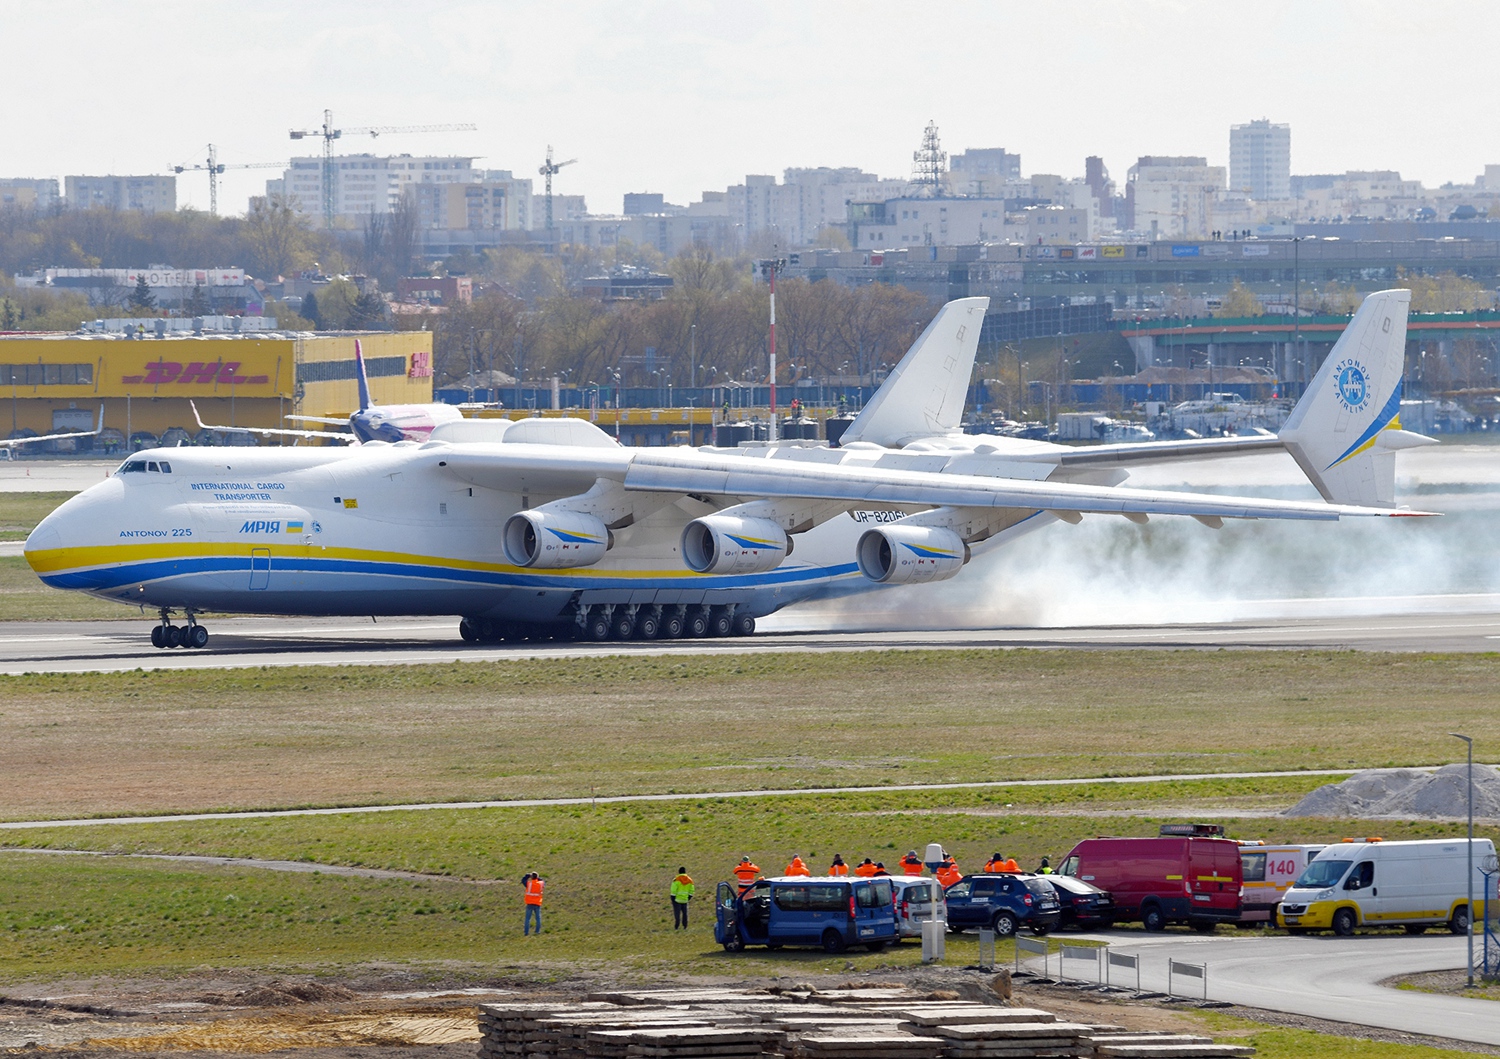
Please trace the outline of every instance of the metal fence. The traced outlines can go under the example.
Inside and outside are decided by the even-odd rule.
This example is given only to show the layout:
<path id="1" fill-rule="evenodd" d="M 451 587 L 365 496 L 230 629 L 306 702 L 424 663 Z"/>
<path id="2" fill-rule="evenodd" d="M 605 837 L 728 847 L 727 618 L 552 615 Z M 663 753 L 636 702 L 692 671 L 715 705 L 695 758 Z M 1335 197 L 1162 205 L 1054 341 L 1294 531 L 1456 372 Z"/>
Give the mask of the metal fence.
<path id="1" fill-rule="evenodd" d="M 1069 960 L 1079 963 L 1085 962 L 1092 965 L 1094 982 L 1102 984 L 1103 980 L 1100 957 L 1107 949 L 1100 947 L 1071 945 L 1064 943 L 1060 947 L 1058 979 L 1062 981 L 1068 979 L 1067 968 Z"/>
<path id="2" fill-rule="evenodd" d="M 1015 940 L 1015 972 L 1020 973 L 1023 954 L 1042 957 L 1042 977 L 1048 977 L 1048 946 L 1045 940 L 1040 941 L 1017 936 Z"/>
<path id="3" fill-rule="evenodd" d="M 1177 995 L 1174 988 L 1174 976 L 1179 977 L 1197 978 L 1201 980 L 1201 999 L 1207 1000 L 1208 996 L 1207 985 L 1207 964 L 1196 964 L 1182 962 L 1168 958 L 1168 984 L 1167 991 L 1169 996 Z"/>
<path id="4" fill-rule="evenodd" d="M 1140 959 L 1137 955 L 1118 953 L 1110 949 L 1105 949 L 1105 985 L 1115 986 L 1114 978 L 1116 969 L 1128 972 L 1133 970 L 1135 982 L 1134 988 L 1137 993 L 1141 992 Z"/>

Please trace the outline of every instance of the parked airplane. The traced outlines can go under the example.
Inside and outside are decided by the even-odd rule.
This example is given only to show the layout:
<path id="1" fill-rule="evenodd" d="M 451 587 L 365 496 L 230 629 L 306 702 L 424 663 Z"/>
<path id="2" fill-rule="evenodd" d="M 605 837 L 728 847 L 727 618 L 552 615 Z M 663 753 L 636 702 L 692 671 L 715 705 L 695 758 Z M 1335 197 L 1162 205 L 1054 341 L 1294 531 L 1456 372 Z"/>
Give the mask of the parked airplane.
<path id="1" fill-rule="evenodd" d="M 261 428 L 204 424 L 194 404 L 192 409 L 199 428 L 223 432 L 324 439 L 353 444 L 378 440 L 386 442 L 425 441 L 438 424 L 462 421 L 462 413 L 454 406 L 440 403 L 376 406 L 371 396 L 360 340 L 355 340 L 355 357 L 358 387 L 359 408 L 346 419 L 299 415 L 286 416 L 290 420 L 319 423 L 348 428 L 349 433 L 321 430 L 299 430 L 287 428 Z"/>
<path id="2" fill-rule="evenodd" d="M 8 450 L 35 443 L 85 437 L 95 437 L 102 433 L 104 426 L 104 406 L 101 405 L 96 428 L 90 431 L 76 431 L 7 439 L 0 439 L 0 449 Z"/>
<path id="3" fill-rule="evenodd" d="M 370 441 L 351 449 L 160 449 L 131 456 L 114 476 L 69 500 L 39 524 L 25 543 L 27 560 L 47 584 L 151 609 L 160 615 L 152 643 L 202 647 L 209 637 L 197 616 L 203 611 L 321 615 L 454 614 L 466 642 L 537 636 L 608 638 L 750 634 L 757 618 L 812 596 L 950 579 L 973 558 L 1052 521 L 1078 522 L 1086 514 L 1114 514 L 1141 523 L 1154 514 L 1187 515 L 1217 529 L 1225 518 L 1313 519 L 1414 514 L 1394 507 L 1394 451 L 1431 440 L 1399 429 L 1399 409 L 1409 291 L 1386 291 L 1367 297 L 1278 437 L 1208 439 L 1077 448 L 958 432 L 987 299 L 966 297 L 943 307 L 835 448 L 790 442 L 727 450 L 626 448 L 581 418 L 441 423 L 426 443 Z M 1129 464 L 1283 448 L 1291 452 L 1328 503 L 1120 488 Z"/>

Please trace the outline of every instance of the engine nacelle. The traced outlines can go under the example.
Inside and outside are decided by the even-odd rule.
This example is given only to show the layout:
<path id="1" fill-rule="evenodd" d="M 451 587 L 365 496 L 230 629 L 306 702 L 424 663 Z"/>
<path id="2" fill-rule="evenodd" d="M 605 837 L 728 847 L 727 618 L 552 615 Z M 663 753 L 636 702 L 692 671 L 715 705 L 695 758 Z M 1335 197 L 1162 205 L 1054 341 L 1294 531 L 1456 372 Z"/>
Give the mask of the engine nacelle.
<path id="1" fill-rule="evenodd" d="M 949 529 L 912 525 L 890 524 L 868 530 L 860 537 L 856 550 L 857 563 L 863 575 L 877 583 L 898 584 L 923 583 L 948 579 L 956 575 L 970 556 L 967 546 L 958 534 Z"/>
<path id="2" fill-rule="evenodd" d="M 684 529 L 681 540 L 681 550 L 686 565 L 697 573 L 736 574 L 765 572 L 777 567 L 792 550 L 790 538 L 778 524 L 771 520 L 720 514 L 701 517 L 691 522 Z"/>
<path id="3" fill-rule="evenodd" d="M 569 568 L 589 566 L 601 561 L 610 545 L 610 534 L 604 522 L 595 516 L 576 512 L 540 508 L 520 512 L 510 517 L 505 524 L 502 541 L 504 551 L 510 562 L 517 566 L 545 569 Z"/>

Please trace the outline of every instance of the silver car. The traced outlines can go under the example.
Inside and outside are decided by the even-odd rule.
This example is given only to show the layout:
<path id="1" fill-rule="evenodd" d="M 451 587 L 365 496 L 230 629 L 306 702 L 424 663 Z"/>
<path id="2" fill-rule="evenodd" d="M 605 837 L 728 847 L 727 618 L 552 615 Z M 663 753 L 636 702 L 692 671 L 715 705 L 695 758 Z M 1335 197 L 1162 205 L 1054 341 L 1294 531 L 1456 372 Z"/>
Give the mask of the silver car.
<path id="1" fill-rule="evenodd" d="M 935 915 L 938 920 L 946 924 L 946 905 L 941 887 L 935 879 L 922 876 L 897 876 L 889 877 L 892 884 L 898 938 L 920 937 L 922 930 L 921 924 Z"/>

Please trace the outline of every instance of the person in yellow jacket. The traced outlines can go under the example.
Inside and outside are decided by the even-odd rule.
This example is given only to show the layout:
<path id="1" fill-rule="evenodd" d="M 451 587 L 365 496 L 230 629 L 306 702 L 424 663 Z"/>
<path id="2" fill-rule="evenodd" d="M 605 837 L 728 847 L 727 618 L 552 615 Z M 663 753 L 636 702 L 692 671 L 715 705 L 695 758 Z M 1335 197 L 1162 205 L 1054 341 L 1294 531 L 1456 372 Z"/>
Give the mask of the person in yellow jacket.
<path id="1" fill-rule="evenodd" d="M 543 899 L 544 882 L 538 873 L 528 872 L 523 877 L 525 913 L 523 928 L 523 936 L 530 935 L 533 918 L 535 923 L 536 931 L 539 935 L 542 929 L 541 910 Z"/>
<path id="2" fill-rule="evenodd" d="M 791 861 L 787 866 L 784 874 L 787 876 L 801 876 L 810 877 L 812 873 L 805 863 L 799 855 L 795 854 Z"/>
<path id="3" fill-rule="evenodd" d="M 695 893 L 695 886 L 693 880 L 686 872 L 685 867 L 680 867 L 678 873 L 670 885 L 670 897 L 674 919 L 674 930 L 679 928 L 686 929 L 688 925 L 688 905 Z"/>

